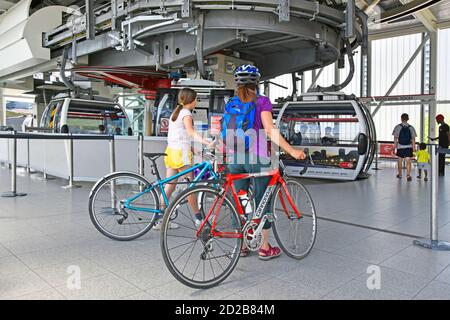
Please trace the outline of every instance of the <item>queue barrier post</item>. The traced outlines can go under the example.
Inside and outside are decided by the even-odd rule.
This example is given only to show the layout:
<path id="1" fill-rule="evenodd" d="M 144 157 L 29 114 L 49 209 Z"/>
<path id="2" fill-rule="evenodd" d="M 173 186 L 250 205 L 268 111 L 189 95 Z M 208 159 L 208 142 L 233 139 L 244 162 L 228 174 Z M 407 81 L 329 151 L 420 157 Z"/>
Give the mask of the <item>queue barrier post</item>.
<path id="1" fill-rule="evenodd" d="M 17 190 L 17 147 L 16 130 L 15 132 L 14 130 L 12 139 L 13 141 L 13 148 L 11 166 L 11 190 L 10 192 L 6 192 L 1 195 L 3 197 L 10 197 L 25 196 L 28 194 L 24 193 L 18 193 Z"/>
<path id="2" fill-rule="evenodd" d="M 380 142 L 376 141 L 375 146 L 375 168 L 374 166 L 373 170 L 382 170 L 380 169 L 379 169 L 378 165 L 379 157 L 379 143 Z"/>
<path id="3" fill-rule="evenodd" d="M 69 148 L 69 152 L 68 156 L 69 162 L 69 184 L 65 186 L 61 187 L 65 189 L 79 188 L 82 186 L 78 185 L 75 185 L 74 182 L 74 162 L 73 143 L 73 139 L 72 134 L 68 134 Z"/>
<path id="4" fill-rule="evenodd" d="M 414 240 L 413 244 L 429 249 L 443 251 L 450 251 L 450 243 L 448 242 L 438 240 L 438 178 L 439 180 L 438 171 L 438 153 L 442 153 L 444 154 L 449 153 L 449 151 L 441 148 L 437 148 L 437 144 L 430 144 L 431 158 L 431 189 L 430 196 L 431 194 L 430 219 L 430 239 L 422 239 Z"/>
<path id="5" fill-rule="evenodd" d="M 115 160 L 115 143 L 114 136 L 111 136 L 111 138 L 109 141 L 110 161 L 110 172 L 112 173 L 116 171 Z M 112 179 L 110 189 L 111 187 L 111 208 L 114 212 L 117 208 L 116 209 L 115 193 L 115 183 Z"/>
<path id="6" fill-rule="evenodd" d="M 138 174 L 142 176 L 144 176 L 144 139 L 142 134 L 139 134 L 138 137 Z M 141 184 L 139 188 L 140 190 L 140 192 L 142 192 L 144 188 Z"/>

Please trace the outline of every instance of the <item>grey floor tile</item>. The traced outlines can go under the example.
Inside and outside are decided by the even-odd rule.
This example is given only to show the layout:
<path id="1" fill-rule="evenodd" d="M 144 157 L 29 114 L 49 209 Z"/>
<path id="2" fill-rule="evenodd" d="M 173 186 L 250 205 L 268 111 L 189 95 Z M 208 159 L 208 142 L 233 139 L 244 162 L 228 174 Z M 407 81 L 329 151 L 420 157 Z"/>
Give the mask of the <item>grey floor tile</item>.
<path id="1" fill-rule="evenodd" d="M 214 300 L 221 299 L 234 293 L 233 292 L 223 288 L 220 285 L 206 290 L 200 289 L 196 289 L 188 287 L 177 281 L 166 284 L 160 287 L 150 289 L 145 291 L 159 299 L 176 300 Z"/>
<path id="2" fill-rule="evenodd" d="M 135 294 L 134 294 L 130 296 L 124 297 L 123 300 L 156 300 L 157 298 L 153 296 L 146 292 L 140 292 Z"/>
<path id="3" fill-rule="evenodd" d="M 450 264 L 450 252 L 446 251 L 442 251 L 430 250 L 416 245 L 412 245 L 399 252 L 399 255 L 415 258 L 422 260 L 426 260 L 437 264 L 448 265 Z"/>
<path id="4" fill-rule="evenodd" d="M 238 293 L 250 300 L 302 300 L 319 299 L 324 293 L 320 290 L 297 283 L 294 283 L 275 278 L 273 278 L 265 282 L 243 290 Z M 275 291 L 274 288 L 278 288 Z"/>
<path id="5" fill-rule="evenodd" d="M 418 294 L 414 299 L 419 300 L 450 300 L 450 285 L 446 283 L 444 283 L 437 281 L 433 281 Z"/>
<path id="6" fill-rule="evenodd" d="M 157 262 L 158 263 L 146 264 L 142 265 L 120 271 L 120 276 L 124 279 L 133 284 L 140 289 L 144 291 L 150 289 L 159 287 L 172 282 L 177 281 L 168 270 L 166 267 Z"/>
<path id="7" fill-rule="evenodd" d="M 434 279 L 437 281 L 443 282 L 449 284 L 450 284 L 450 266 L 448 266 L 448 267 Z"/>
<path id="8" fill-rule="evenodd" d="M 44 267 L 49 266 L 61 264 L 66 262 L 81 258 L 81 256 L 78 252 L 67 247 L 63 247 L 59 248 L 56 248 L 38 251 L 32 253 L 22 254 L 18 255 L 18 258 L 26 265 L 31 269 L 35 269 Z"/>
<path id="9" fill-rule="evenodd" d="M 10 252 L 4 247 L 0 244 L 0 258 L 8 256 L 9 256 L 13 253 Z"/>
<path id="10" fill-rule="evenodd" d="M 42 251 L 48 249 L 61 247 L 63 246 L 60 242 L 56 241 L 48 236 L 44 235 L 42 236 L 38 236 L 27 238 L 20 239 L 13 241 L 3 242 L 3 246 L 16 255 L 34 252 L 38 251 Z"/>
<path id="11" fill-rule="evenodd" d="M 73 274 L 79 270 L 80 274 L 80 279 L 81 283 L 88 279 L 102 275 L 106 274 L 110 274 L 110 272 L 91 261 L 83 258 L 79 258 L 68 261 L 64 263 L 56 264 L 32 270 L 53 287 L 58 287 L 66 285 L 69 279 Z"/>
<path id="12" fill-rule="evenodd" d="M 66 286 L 57 287 L 56 289 L 68 299 L 72 300 L 87 299 L 103 300 L 118 299 L 142 292 L 139 289 L 115 275 L 108 274 L 87 279 L 81 283 L 81 289 L 70 289 Z"/>
<path id="13" fill-rule="evenodd" d="M 14 300 L 65 300 L 66 298 L 60 293 L 55 289 L 46 289 L 48 290 L 43 290 L 28 294 L 14 298 Z"/>
<path id="14" fill-rule="evenodd" d="M 31 294 L 39 291 L 51 289 L 49 285 L 43 280 L 33 272 L 28 270 L 23 272 L 11 274 L 4 276 L 0 276 L 0 299 L 11 299 L 19 297 L 27 294 Z"/>
<path id="15" fill-rule="evenodd" d="M 19 260 L 16 256 L 10 255 L 11 256 L 7 256 L 0 258 L 0 276 L 6 276 L 11 274 L 24 272 L 29 270 L 29 269 L 23 262 Z"/>
<path id="16" fill-rule="evenodd" d="M 385 260 L 409 246 L 409 244 L 407 245 L 399 243 L 389 243 L 389 244 L 384 241 L 377 240 L 373 238 L 368 238 L 359 241 L 346 247 L 339 250 L 335 251 L 336 254 L 350 257 L 356 260 L 360 260 L 375 264 L 380 263 Z"/>
<path id="17" fill-rule="evenodd" d="M 447 265 L 441 264 L 425 259 L 413 258 L 401 255 L 396 255 L 381 263 L 382 266 L 388 267 L 396 270 L 405 272 L 410 274 L 428 279 L 433 279 L 445 269 Z"/>

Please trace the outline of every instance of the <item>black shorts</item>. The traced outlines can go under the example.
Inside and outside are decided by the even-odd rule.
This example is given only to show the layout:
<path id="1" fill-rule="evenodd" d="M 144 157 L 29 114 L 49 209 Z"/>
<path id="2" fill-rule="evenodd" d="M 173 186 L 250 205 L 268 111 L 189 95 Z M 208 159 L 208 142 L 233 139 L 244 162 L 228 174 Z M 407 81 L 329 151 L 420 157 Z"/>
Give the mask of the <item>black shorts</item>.
<path id="1" fill-rule="evenodd" d="M 397 149 L 397 151 L 396 155 L 400 158 L 409 158 L 413 157 L 413 149 L 411 148 L 405 148 L 403 149 Z"/>

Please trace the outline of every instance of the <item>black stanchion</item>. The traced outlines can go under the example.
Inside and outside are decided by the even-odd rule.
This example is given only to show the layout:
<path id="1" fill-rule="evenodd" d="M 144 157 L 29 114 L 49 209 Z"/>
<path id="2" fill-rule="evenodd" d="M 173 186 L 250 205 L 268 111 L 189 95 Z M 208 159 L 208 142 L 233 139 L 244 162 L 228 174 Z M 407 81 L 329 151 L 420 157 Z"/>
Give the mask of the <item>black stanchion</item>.
<path id="1" fill-rule="evenodd" d="M 18 193 L 17 190 L 17 139 L 15 138 L 16 134 L 15 130 L 12 135 L 13 145 L 12 163 L 11 172 L 11 190 L 10 192 L 6 192 L 1 195 L 3 197 L 10 197 L 24 196 L 28 195 L 25 193 Z"/>
<path id="2" fill-rule="evenodd" d="M 444 251 L 450 251 L 450 243 L 443 241 L 438 240 L 438 178 L 438 154 L 450 154 L 450 150 L 441 148 L 437 148 L 437 144 L 430 144 L 431 152 L 431 196 L 430 219 L 430 239 L 424 239 L 414 240 L 414 244 L 425 248 L 430 249 Z"/>

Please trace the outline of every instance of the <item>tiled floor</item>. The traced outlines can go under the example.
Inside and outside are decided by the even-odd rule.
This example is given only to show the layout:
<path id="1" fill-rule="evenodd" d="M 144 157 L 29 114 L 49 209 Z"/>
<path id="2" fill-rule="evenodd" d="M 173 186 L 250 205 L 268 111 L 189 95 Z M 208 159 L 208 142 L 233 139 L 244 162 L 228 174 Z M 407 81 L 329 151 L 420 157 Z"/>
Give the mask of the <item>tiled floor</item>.
<path id="1" fill-rule="evenodd" d="M 105 238 L 92 225 L 87 214 L 87 199 L 91 185 L 85 183 L 81 189 L 68 190 L 60 188 L 67 183 L 58 179 L 44 181 L 36 174 L 28 175 L 20 168 L 18 179 L 18 190 L 29 194 L 22 198 L 0 198 L 0 299 L 262 299 L 450 299 L 450 252 L 436 252 L 412 246 L 412 238 L 325 220 L 319 220 L 317 242 L 311 254 L 303 260 L 297 261 L 284 256 L 268 262 L 259 261 L 255 255 L 241 259 L 233 274 L 218 287 L 205 291 L 188 288 L 173 278 L 164 265 L 160 252 L 158 231 L 150 231 L 145 237 L 129 242 L 118 242 Z M 315 201 L 318 217 L 425 237 L 429 232 L 429 182 L 397 180 L 392 168 L 385 167 L 378 171 L 372 171 L 371 179 L 351 182 L 305 181 Z M 450 241 L 450 198 L 446 196 L 450 187 L 450 175 L 440 181 L 439 222 L 441 239 Z M 9 170 L 0 169 L 0 193 L 9 189 Z M 368 289 L 374 265 L 380 273 L 380 289 Z M 78 269 L 81 276 L 80 289 L 74 288 L 70 275 Z"/>

